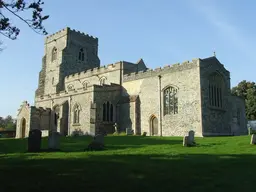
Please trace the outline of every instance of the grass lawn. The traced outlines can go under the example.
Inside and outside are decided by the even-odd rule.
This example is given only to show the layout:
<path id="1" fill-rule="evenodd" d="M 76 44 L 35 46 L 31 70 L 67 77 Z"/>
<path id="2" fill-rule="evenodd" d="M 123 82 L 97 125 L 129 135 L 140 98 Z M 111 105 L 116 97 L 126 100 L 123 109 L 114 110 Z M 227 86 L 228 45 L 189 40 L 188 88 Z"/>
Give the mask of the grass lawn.
<path id="1" fill-rule="evenodd" d="M 201 138 L 195 138 L 199 146 L 188 148 L 182 146 L 182 137 L 151 137 L 129 136 L 108 136 L 104 138 L 107 150 L 95 152 L 83 152 L 83 150 L 88 144 L 91 138 L 87 137 L 67 138 L 62 138 L 61 143 L 61 150 L 64 152 L 46 153 L 26 153 L 27 139 L 0 139 L 0 191 L 6 192 L 13 191 L 54 191 L 69 191 L 73 192 L 82 191 L 100 191 L 105 192 L 112 191 L 141 191 L 153 191 L 157 192 L 164 191 L 232 191 L 247 192 L 256 191 L 256 146 L 250 145 L 250 136 Z M 47 148 L 47 138 L 43 138 L 43 148 Z"/>

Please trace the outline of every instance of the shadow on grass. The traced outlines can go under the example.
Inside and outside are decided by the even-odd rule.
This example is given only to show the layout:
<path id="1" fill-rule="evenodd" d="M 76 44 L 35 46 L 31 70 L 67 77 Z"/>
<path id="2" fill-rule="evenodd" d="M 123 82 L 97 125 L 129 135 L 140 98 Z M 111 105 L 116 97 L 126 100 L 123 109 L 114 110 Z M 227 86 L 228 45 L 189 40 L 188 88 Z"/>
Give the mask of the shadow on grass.
<path id="1" fill-rule="evenodd" d="M 104 142 L 107 150 L 117 150 L 129 148 L 139 148 L 144 146 L 157 145 L 182 145 L 182 138 L 177 138 L 169 139 L 157 137 L 130 136 L 108 136 L 104 138 Z M 79 137 L 62 137 L 60 144 L 61 151 L 66 152 L 82 152 L 88 145 L 93 139 L 92 137 L 88 136 L 83 136 Z M 25 139 L 6 139 L 0 140 L 0 154 L 6 153 L 10 154 L 11 153 L 22 153 L 27 151 L 27 138 Z M 44 137 L 42 140 L 42 149 L 44 152 L 47 147 L 48 138 Z"/>
<path id="2" fill-rule="evenodd" d="M 255 191 L 256 156 L 250 155 L 211 155 L 199 154 L 187 155 L 183 154 L 179 155 L 157 155 L 153 154 L 143 155 L 100 155 L 95 153 L 90 155 L 83 155 L 79 157 L 56 159 L 29 159 L 25 156 L 15 157 L 8 159 L 0 159 L 1 183 L 1 190 L 6 191 L 19 191 L 21 188 L 25 191 L 29 190 L 44 191 L 102 191 L 106 192 L 111 191 L 169 191 L 249 191 Z"/>

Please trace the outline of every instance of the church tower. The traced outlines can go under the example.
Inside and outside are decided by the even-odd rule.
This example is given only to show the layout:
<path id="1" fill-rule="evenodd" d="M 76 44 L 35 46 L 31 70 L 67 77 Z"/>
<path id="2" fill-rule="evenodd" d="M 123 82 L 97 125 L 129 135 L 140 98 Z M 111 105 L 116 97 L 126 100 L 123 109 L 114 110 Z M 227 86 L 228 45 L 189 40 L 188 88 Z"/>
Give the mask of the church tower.
<path id="1" fill-rule="evenodd" d="M 39 97 L 43 95 L 55 94 L 65 89 L 64 80 L 65 76 L 87 70 L 88 69 L 98 67 L 100 66 L 100 61 L 98 57 L 98 38 L 93 37 L 78 31 L 72 30 L 70 28 L 66 28 L 50 36 L 46 37 L 45 42 L 45 53 L 42 60 L 42 68 L 39 74 L 39 78 L 38 87 L 35 94 L 36 97 Z"/>

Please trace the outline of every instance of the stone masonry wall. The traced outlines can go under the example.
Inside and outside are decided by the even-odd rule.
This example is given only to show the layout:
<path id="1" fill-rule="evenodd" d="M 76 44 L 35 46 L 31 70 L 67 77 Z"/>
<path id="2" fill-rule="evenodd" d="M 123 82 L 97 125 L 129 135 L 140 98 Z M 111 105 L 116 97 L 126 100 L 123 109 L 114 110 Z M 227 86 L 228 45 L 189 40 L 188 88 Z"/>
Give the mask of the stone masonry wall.
<path id="1" fill-rule="evenodd" d="M 230 76 L 229 72 L 224 67 L 215 57 L 211 58 L 205 59 L 200 61 L 200 75 L 201 81 L 200 81 L 202 89 L 201 91 L 202 99 L 202 104 L 203 134 L 204 136 L 217 135 L 231 135 L 231 114 L 232 112 L 229 104 L 230 90 Z M 209 104 L 209 76 L 216 71 L 222 76 L 224 83 L 225 88 L 222 90 L 223 96 L 223 107 L 219 108 L 211 107 Z"/>
<path id="2" fill-rule="evenodd" d="M 141 103 L 141 132 L 146 132 L 151 134 L 150 125 L 150 117 L 153 115 L 158 118 L 158 132 L 160 135 L 160 122 L 159 79 L 158 75 L 161 75 L 161 94 L 162 102 L 161 100 L 162 112 L 162 134 L 168 136 L 174 135 L 177 136 L 183 136 L 190 130 L 194 130 L 197 136 L 202 136 L 200 97 L 200 87 L 199 64 L 199 60 L 194 60 L 191 62 L 186 62 L 172 66 L 168 66 L 162 69 L 150 70 L 144 72 L 134 73 L 124 77 L 124 82 L 123 86 L 125 90 L 124 93 L 131 95 L 139 95 Z M 163 116 L 163 90 L 170 85 L 178 88 L 178 114 L 167 115 Z M 129 118 L 133 120 L 133 117 Z"/>
<path id="3" fill-rule="evenodd" d="M 248 133 L 246 116 L 245 105 L 245 100 L 239 97 L 235 96 L 230 96 L 229 101 L 230 107 L 232 111 L 231 116 L 232 114 L 231 131 L 232 135 L 247 135 Z"/>
<path id="4" fill-rule="evenodd" d="M 105 84 L 110 85 L 111 83 L 120 84 L 120 71 L 121 63 L 118 63 L 114 64 L 110 64 L 110 65 L 97 68 L 95 68 L 82 72 L 67 76 L 65 79 L 65 90 L 69 90 L 67 89 L 71 86 L 75 89 L 83 88 L 85 86 L 89 87 L 95 84 L 96 85 L 100 85 L 101 80 L 104 79 L 105 79 Z"/>

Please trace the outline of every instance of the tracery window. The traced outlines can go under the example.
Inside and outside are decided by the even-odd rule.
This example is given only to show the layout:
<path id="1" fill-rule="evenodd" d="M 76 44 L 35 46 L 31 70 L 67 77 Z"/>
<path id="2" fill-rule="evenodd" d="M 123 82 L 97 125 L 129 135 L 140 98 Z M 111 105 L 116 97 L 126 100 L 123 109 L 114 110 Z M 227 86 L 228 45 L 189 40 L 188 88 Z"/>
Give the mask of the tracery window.
<path id="1" fill-rule="evenodd" d="M 169 87 L 164 90 L 164 115 L 171 114 L 177 114 L 178 112 L 178 101 L 177 92 L 177 88 L 172 87 L 172 86 Z"/>
<path id="2" fill-rule="evenodd" d="M 113 122 L 113 104 L 111 104 L 108 102 L 107 102 L 103 104 L 103 121 L 112 122 Z"/>
<path id="3" fill-rule="evenodd" d="M 75 124 L 79 124 L 80 122 L 80 113 L 81 109 L 79 105 L 77 104 L 75 104 L 74 106 L 73 113 L 74 111 L 73 122 Z"/>
<path id="4" fill-rule="evenodd" d="M 81 61 L 84 61 L 85 53 L 84 54 L 84 49 L 82 47 L 79 52 L 79 57 L 77 58 Z"/>
<path id="5" fill-rule="evenodd" d="M 215 72 L 209 78 L 209 83 L 208 87 L 209 91 L 209 102 L 210 106 L 221 108 L 223 107 L 223 93 L 224 83 L 221 75 Z"/>
<path id="6" fill-rule="evenodd" d="M 54 47 L 52 51 L 52 61 L 56 60 L 57 58 L 57 48 Z"/>

